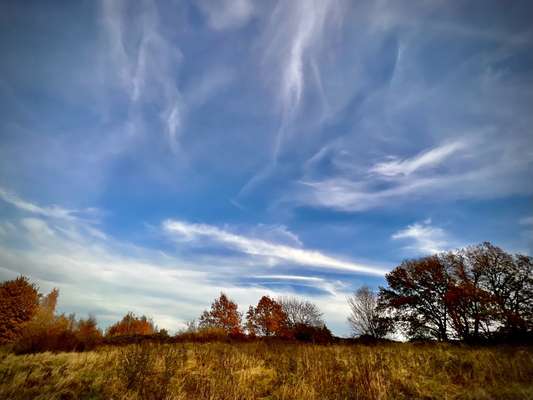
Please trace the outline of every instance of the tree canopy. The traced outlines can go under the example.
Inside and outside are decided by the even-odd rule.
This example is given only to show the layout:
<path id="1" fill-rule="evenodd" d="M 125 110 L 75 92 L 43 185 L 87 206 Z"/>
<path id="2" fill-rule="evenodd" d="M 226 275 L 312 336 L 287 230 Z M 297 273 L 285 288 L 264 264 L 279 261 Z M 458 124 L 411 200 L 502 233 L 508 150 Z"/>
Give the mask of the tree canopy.
<path id="1" fill-rule="evenodd" d="M 241 313 L 238 310 L 237 304 L 230 299 L 223 293 L 221 293 L 218 299 L 215 299 L 211 306 L 211 309 L 203 312 L 199 320 L 199 328 L 219 328 L 223 330 L 228 334 L 237 334 L 242 333 L 241 321 L 242 317 Z"/>
<path id="2" fill-rule="evenodd" d="M 36 312 L 39 304 L 39 295 L 37 287 L 33 284 L 29 282 L 28 278 L 21 276 L 13 280 L 3 282 L 0 286 L 0 344 L 5 343 L 12 342 L 20 336 L 23 325 L 32 319 Z"/>

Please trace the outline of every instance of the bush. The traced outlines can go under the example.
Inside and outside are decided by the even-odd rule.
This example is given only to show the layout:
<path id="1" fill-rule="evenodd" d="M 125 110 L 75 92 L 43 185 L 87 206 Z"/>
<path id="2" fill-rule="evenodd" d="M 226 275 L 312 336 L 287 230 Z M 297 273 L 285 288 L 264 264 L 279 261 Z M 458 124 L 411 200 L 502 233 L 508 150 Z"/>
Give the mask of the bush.
<path id="1" fill-rule="evenodd" d="M 181 349 L 167 345 L 158 345 L 144 341 L 143 343 L 124 347 L 120 350 L 116 372 L 120 381 L 127 392 L 134 392 L 142 399 L 167 399 L 170 389 L 170 384 L 178 369 L 182 366 L 186 359 L 186 353 Z"/>
<path id="2" fill-rule="evenodd" d="M 153 321 L 149 318 L 145 316 L 138 317 L 133 313 L 129 311 L 122 319 L 122 320 L 109 327 L 105 335 L 110 337 L 124 335 L 151 335 L 157 332 L 156 331 Z"/>
<path id="3" fill-rule="evenodd" d="M 56 352 L 63 351 L 84 351 L 94 349 L 101 341 L 102 337 L 101 333 L 97 328 L 94 319 L 81 320 L 77 323 L 72 315 L 68 318 L 62 315 L 60 316 L 52 316 L 51 319 L 46 319 L 41 316 L 34 319 L 24 326 L 21 337 L 15 343 L 13 347 L 13 351 L 18 354 L 34 353 L 48 351 Z"/>
<path id="4" fill-rule="evenodd" d="M 290 333 L 294 339 L 304 342 L 317 343 L 331 343 L 334 339 L 332 335 L 330 330 L 324 325 L 322 327 L 318 327 L 302 324 L 297 324 L 291 328 Z"/>

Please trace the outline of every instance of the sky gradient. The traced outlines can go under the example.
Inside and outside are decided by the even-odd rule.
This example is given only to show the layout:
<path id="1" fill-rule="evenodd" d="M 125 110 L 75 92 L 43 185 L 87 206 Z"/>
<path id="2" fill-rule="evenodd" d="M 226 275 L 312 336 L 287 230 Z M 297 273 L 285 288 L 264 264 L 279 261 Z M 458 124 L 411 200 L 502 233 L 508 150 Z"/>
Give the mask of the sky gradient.
<path id="1" fill-rule="evenodd" d="M 346 296 L 363 283 L 375 288 L 384 284 L 384 275 L 404 259 L 488 241 L 512 252 L 533 254 L 533 3 L 529 1 L 380 1 L 302 0 L 273 2 L 244 0 L 154 1 L 4 2 L 0 5 L 0 280 L 26 274 L 45 291 L 60 288 L 59 311 L 95 315 L 103 327 L 130 311 L 151 316 L 159 326 L 174 332 L 199 315 L 222 290 L 237 301 L 243 312 L 263 294 L 303 296 L 319 305 L 329 326 L 337 335 L 348 335 Z"/>

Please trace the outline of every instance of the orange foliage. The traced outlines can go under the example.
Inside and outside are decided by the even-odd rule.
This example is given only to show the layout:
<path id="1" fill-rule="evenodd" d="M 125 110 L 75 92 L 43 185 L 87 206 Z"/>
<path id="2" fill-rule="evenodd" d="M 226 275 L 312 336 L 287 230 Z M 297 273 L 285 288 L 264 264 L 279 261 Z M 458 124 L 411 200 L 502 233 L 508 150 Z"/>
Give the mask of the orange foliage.
<path id="1" fill-rule="evenodd" d="M 283 336 L 287 334 L 287 315 L 283 310 L 281 304 L 267 296 L 263 296 L 258 303 L 257 307 L 250 306 L 247 315 L 247 328 L 250 335 L 255 336 L 256 334 L 260 334 L 264 336 Z"/>
<path id="2" fill-rule="evenodd" d="M 109 327 L 106 334 L 108 336 L 135 335 L 149 335 L 153 334 L 157 331 L 154 326 L 153 321 L 145 316 L 137 317 L 134 313 L 130 312 L 124 316 L 122 320 Z"/>
<path id="3" fill-rule="evenodd" d="M 48 295 L 43 296 L 33 318 L 25 323 L 22 328 L 20 336 L 14 346 L 14 351 L 18 353 L 31 353 L 43 351 L 78 351 L 91 349 L 101 340 L 101 333 L 97 327 L 96 321 L 93 317 L 83 320 L 76 321 L 74 314 L 68 316 L 55 314 L 55 310 L 59 294 L 58 289 L 53 289 Z"/>
<path id="4" fill-rule="evenodd" d="M 82 350 L 85 349 L 89 349 L 93 347 L 102 339 L 102 335 L 101 331 L 97 328 L 97 322 L 95 318 L 91 316 L 88 318 L 79 320 L 76 324 L 75 336 Z"/>
<path id="5" fill-rule="evenodd" d="M 38 304 L 38 291 L 34 284 L 31 284 L 26 277 L 20 276 L 14 280 L 3 282 L 0 286 L 0 344 L 10 342 L 18 338 L 21 333 L 22 326 L 34 316 L 37 310 Z"/>
<path id="6" fill-rule="evenodd" d="M 236 303 L 231 300 L 223 293 L 221 293 L 220 297 L 212 303 L 210 311 L 204 311 L 200 318 L 199 323 L 200 328 L 222 328 L 227 334 L 238 335 L 242 333 L 241 322 L 242 315 L 237 310 L 238 307 Z"/>

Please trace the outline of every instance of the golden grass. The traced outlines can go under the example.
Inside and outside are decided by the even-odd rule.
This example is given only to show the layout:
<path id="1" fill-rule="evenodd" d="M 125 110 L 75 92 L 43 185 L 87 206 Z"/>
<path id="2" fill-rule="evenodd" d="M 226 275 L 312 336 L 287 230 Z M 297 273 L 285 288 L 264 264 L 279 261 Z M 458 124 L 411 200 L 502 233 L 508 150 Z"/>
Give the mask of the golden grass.
<path id="1" fill-rule="evenodd" d="M 474 348 L 439 345 L 387 344 L 375 346 L 353 345 L 332 345 L 326 346 L 279 343 L 272 344 L 255 342 L 232 344 L 225 343 L 148 345 L 131 345 L 124 347 L 105 347 L 88 353 L 46 353 L 18 356 L 6 352 L 0 353 L 0 399 L 303 399 L 533 399 L 533 348 Z"/>

